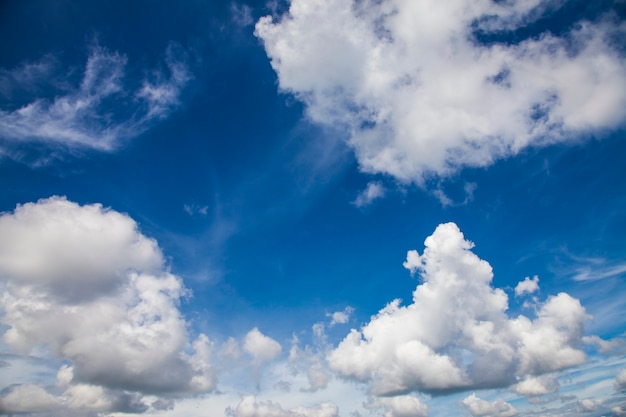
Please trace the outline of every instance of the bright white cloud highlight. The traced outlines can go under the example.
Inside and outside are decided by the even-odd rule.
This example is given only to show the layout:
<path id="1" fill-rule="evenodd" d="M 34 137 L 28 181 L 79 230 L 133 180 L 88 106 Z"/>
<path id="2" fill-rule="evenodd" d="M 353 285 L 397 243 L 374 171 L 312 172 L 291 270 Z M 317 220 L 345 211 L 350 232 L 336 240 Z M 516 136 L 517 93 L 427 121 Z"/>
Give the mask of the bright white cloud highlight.
<path id="1" fill-rule="evenodd" d="M 464 399 L 461 405 L 474 416 L 479 417 L 511 417 L 518 414 L 517 410 L 510 404 L 500 399 L 498 399 L 490 403 L 477 397 L 474 393 Z"/>
<path id="2" fill-rule="evenodd" d="M 164 268 L 162 254 L 155 241 L 142 235 L 132 218 L 96 204 L 81 206 L 58 196 L 18 206 L 14 212 L 0 215 L 0 276 L 2 283 L 0 322 L 7 328 L 2 337 L 5 344 L 25 355 L 35 349 L 48 349 L 55 358 L 72 362 L 70 367 L 59 371 L 59 382 L 68 385 L 67 394 L 72 398 L 70 404 L 85 406 L 92 403 L 96 409 L 105 408 L 110 394 L 120 398 L 114 391 L 132 391 L 140 393 L 185 394 L 212 390 L 216 383 L 214 370 L 208 365 L 210 346 L 207 337 L 201 334 L 188 351 L 187 323 L 178 309 L 179 300 L 188 293 L 180 279 Z M 118 400 L 111 400 L 109 405 L 120 404 Z"/>
<path id="3" fill-rule="evenodd" d="M 342 311 L 338 311 L 331 314 L 327 314 L 331 317 L 330 328 L 338 324 L 346 324 L 349 320 L 351 316 L 355 309 L 349 306 L 348 306 Z"/>
<path id="4" fill-rule="evenodd" d="M 535 292 L 539 290 L 539 280 L 538 276 L 534 276 L 531 280 L 528 276 L 522 281 L 517 284 L 515 288 L 515 295 L 520 296 L 526 294 L 530 294 Z"/>
<path id="5" fill-rule="evenodd" d="M 580 348 L 584 322 L 589 318 L 579 301 L 564 293 L 552 296 L 539 306 L 534 319 L 522 315 L 511 318 L 507 316 L 508 299 L 503 290 L 491 287 L 493 276 L 491 266 L 471 251 L 473 244 L 467 241 L 454 222 L 438 226 L 434 233 L 426 239 L 424 252 L 421 256 L 415 251 L 409 251 L 404 266 L 412 272 L 419 272 L 423 282 L 414 290 L 412 303 L 403 307 L 398 300 L 392 301 L 359 330 L 353 329 L 328 356 L 330 367 L 340 376 L 368 383 L 373 394 L 380 395 L 400 394 L 412 391 L 441 392 L 454 389 L 507 386 L 524 377 L 562 369 L 583 363 L 586 355 Z"/>
<path id="6" fill-rule="evenodd" d="M 281 345 L 276 341 L 260 332 L 257 327 L 246 334 L 243 347 L 245 351 L 251 355 L 256 363 L 258 364 L 276 359 L 280 354 L 282 350 Z"/>
<path id="7" fill-rule="evenodd" d="M 299 407 L 288 410 L 285 410 L 277 403 L 270 401 L 265 402 L 256 400 L 255 396 L 245 396 L 235 408 L 229 407 L 227 410 L 227 414 L 232 417 L 336 417 L 338 414 L 338 407 L 331 403 L 323 403 L 313 407 Z"/>
<path id="8" fill-rule="evenodd" d="M 548 376 L 536 377 L 529 376 L 511 387 L 511 390 L 516 393 L 528 397 L 542 395 L 558 391 L 560 385 L 556 379 Z"/>
<path id="9" fill-rule="evenodd" d="M 512 155 L 527 147 L 572 140 L 584 135 L 620 126 L 626 117 L 626 62 L 611 45 L 611 34 L 624 31 L 624 26 L 606 19 L 595 23 L 582 21 L 562 37 L 547 33 L 512 44 L 502 43 L 482 44 L 473 36 L 476 30 L 488 33 L 504 30 L 513 31 L 541 16 L 537 11 L 556 5 L 548 0 L 525 2 L 401 0 L 365 1 L 341 0 L 292 0 L 288 12 L 278 20 L 266 15 L 257 22 L 255 33 L 263 42 L 272 65 L 278 76 L 280 89 L 293 94 L 305 103 L 310 120 L 321 124 L 344 127 L 349 133 L 349 141 L 364 172 L 389 174 L 403 181 L 420 183 L 431 173 L 446 175 L 466 166 L 487 166 L 496 159 Z"/>
<path id="10" fill-rule="evenodd" d="M 180 47 L 173 44 L 166 51 L 165 60 L 168 70 L 168 75 L 155 71 L 137 87 L 125 81 L 126 56 L 98 46 L 92 48 L 85 67 L 80 85 L 67 89 L 59 90 L 58 94 L 50 98 L 39 97 L 15 110 L 0 110 L 0 138 L 8 141 L 4 146 L 33 141 L 74 147 L 78 146 L 106 151 L 111 150 L 122 140 L 134 137 L 144 132 L 156 121 L 166 118 L 179 104 L 180 93 L 191 77 L 186 65 L 181 57 Z M 29 89 L 33 83 L 42 83 L 46 80 L 32 80 L 39 72 L 32 72 L 27 79 L 11 78 L 13 82 L 21 81 L 25 84 L 11 87 Z"/>

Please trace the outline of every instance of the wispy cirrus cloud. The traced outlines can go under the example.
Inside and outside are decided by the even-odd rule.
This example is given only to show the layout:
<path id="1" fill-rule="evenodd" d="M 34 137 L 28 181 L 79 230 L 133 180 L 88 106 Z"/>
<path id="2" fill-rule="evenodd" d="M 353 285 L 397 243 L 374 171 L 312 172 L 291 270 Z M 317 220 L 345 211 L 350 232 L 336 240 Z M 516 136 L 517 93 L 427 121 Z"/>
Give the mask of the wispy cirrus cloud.
<path id="1" fill-rule="evenodd" d="M 356 207 L 360 208 L 368 206 L 378 199 L 382 198 L 386 194 L 386 190 L 380 181 L 373 181 L 369 182 L 364 190 L 358 194 L 353 203 Z"/>
<path id="2" fill-rule="evenodd" d="M 497 159 L 513 155 L 528 147 L 577 140 L 581 137 L 620 126 L 626 118 L 626 63 L 614 43 L 615 34 L 623 34 L 626 27 L 612 15 L 596 21 L 579 21 L 564 33 L 546 32 L 509 42 L 484 40 L 529 27 L 547 11 L 557 10 L 564 2 L 543 1 L 513 2 L 415 1 L 411 0 L 321 1 L 292 0 L 288 12 L 277 19 L 267 15 L 257 22 L 255 34 L 263 41 L 282 90 L 293 94 L 307 105 L 307 115 L 317 124 L 343 126 L 363 172 L 388 174 L 402 181 L 421 184 L 432 175 L 447 176 L 464 167 L 490 165 Z"/>
<path id="3" fill-rule="evenodd" d="M 164 59 L 167 70 L 147 72 L 146 77 L 137 84 L 126 79 L 127 57 L 119 52 L 112 52 L 101 46 L 91 47 L 79 85 L 72 85 L 70 81 L 60 79 L 57 62 L 53 57 L 47 56 L 37 63 L 25 64 L 12 71 L 3 70 L 1 86 L 6 95 L 13 94 L 18 90 L 32 90 L 42 95 L 17 108 L 0 110 L 0 138 L 3 148 L 33 142 L 76 148 L 86 148 L 104 151 L 113 150 L 124 140 L 138 136 L 158 121 L 167 118 L 180 104 L 180 93 L 192 77 L 179 46 L 171 44 L 166 51 Z M 47 81 L 46 89 L 55 91 L 44 96 L 41 88 Z M 49 80 L 54 72 L 54 82 Z"/>

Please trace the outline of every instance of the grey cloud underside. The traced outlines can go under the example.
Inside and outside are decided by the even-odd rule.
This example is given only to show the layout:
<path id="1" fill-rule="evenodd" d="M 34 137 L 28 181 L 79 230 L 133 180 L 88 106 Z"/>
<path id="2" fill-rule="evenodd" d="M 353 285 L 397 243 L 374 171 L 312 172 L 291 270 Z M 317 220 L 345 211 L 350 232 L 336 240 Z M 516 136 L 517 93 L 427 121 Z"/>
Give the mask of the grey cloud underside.
<path id="1" fill-rule="evenodd" d="M 380 1 L 317 1 L 293 0 L 288 13 L 277 19 L 265 16 L 256 24 L 256 34 L 263 41 L 282 90 L 293 94 L 306 104 L 308 117 L 316 123 L 343 127 L 363 172 L 388 174 L 402 181 L 422 183 L 429 175 L 448 175 L 466 166 L 486 166 L 498 159 L 515 154 L 528 147 L 575 140 L 621 126 L 626 118 L 626 62 L 614 42 L 615 36 L 623 36 L 626 26 L 614 16 L 608 15 L 594 22 L 580 21 L 562 36 L 546 32 L 513 44 L 501 42 L 483 43 L 477 41 L 473 33 L 479 29 L 485 33 L 516 30 L 539 18 L 541 11 L 558 9 L 560 3 L 546 1 L 492 2 L 386 0 Z"/>

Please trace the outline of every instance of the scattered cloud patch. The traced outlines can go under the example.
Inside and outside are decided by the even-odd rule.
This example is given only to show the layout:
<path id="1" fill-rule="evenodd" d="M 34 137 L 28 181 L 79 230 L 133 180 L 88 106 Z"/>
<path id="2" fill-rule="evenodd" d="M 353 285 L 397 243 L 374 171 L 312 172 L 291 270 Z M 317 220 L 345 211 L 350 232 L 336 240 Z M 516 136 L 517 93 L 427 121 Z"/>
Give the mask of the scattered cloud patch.
<path id="1" fill-rule="evenodd" d="M 301 388 L 301 392 L 316 392 L 327 387 L 332 378 L 332 375 L 328 368 L 323 352 L 327 347 L 326 337 L 323 331 L 323 326 L 313 326 L 314 335 L 315 349 L 310 346 L 301 347 L 298 338 L 294 336 L 290 350 L 288 361 L 288 366 L 294 376 L 303 373 L 307 375 L 308 387 Z"/>
<path id="2" fill-rule="evenodd" d="M 511 387 L 511 391 L 524 396 L 529 397 L 549 394 L 558 391 L 560 386 L 557 379 L 553 377 L 547 376 L 535 377 L 529 376 Z"/>
<path id="3" fill-rule="evenodd" d="M 351 306 L 347 306 L 343 311 L 339 311 L 332 313 L 328 313 L 327 316 L 331 317 L 331 320 L 329 326 L 332 327 L 338 324 L 346 324 L 349 320 L 354 310 Z"/>
<path id="4" fill-rule="evenodd" d="M 533 278 L 527 277 L 522 281 L 517 284 L 515 288 L 515 296 L 521 296 L 525 294 L 531 294 L 539 290 L 539 280 L 538 276 L 534 276 Z"/>
<path id="5" fill-rule="evenodd" d="M 311 407 L 299 407 L 288 410 L 283 409 L 280 404 L 269 401 L 257 401 L 254 396 L 245 396 L 235 408 L 231 407 L 227 408 L 226 413 L 231 417 L 336 417 L 338 414 L 338 407 L 331 403 L 324 403 Z"/>
<path id="6" fill-rule="evenodd" d="M 188 215 L 192 216 L 197 215 L 206 216 L 208 213 L 208 209 L 209 207 L 205 205 L 205 206 L 194 204 L 183 204 L 183 209 Z"/>
<path id="7" fill-rule="evenodd" d="M 369 182 L 365 190 L 360 193 L 353 202 L 354 205 L 359 208 L 368 206 L 369 205 L 376 200 L 381 198 L 386 194 L 386 190 L 380 181 L 376 182 Z"/>
<path id="8" fill-rule="evenodd" d="M 308 118 L 323 125 L 343 126 L 363 172 L 389 174 L 402 181 L 422 184 L 430 175 L 447 176 L 467 166 L 486 166 L 501 158 L 513 155 L 528 147 L 575 140 L 582 136 L 621 126 L 626 118 L 626 64 L 611 40 L 614 33 L 624 33 L 624 26 L 608 17 L 595 22 L 580 21 L 563 35 L 547 32 L 511 43 L 481 43 L 475 34 L 512 33 L 536 19 L 536 11 L 559 5 L 549 1 L 517 2 L 445 2 L 394 0 L 355 2 L 350 0 L 320 1 L 292 0 L 288 11 L 279 18 L 267 16 L 257 21 L 255 34 L 263 41 L 266 52 L 278 77 L 280 89 L 294 95 L 306 104 Z"/>
<path id="9" fill-rule="evenodd" d="M 579 406 L 579 410 L 586 413 L 595 411 L 597 408 L 598 404 L 596 401 L 589 399 L 583 399 L 578 402 Z"/>
<path id="10" fill-rule="evenodd" d="M 595 346 L 601 353 L 606 354 L 612 354 L 617 355 L 622 354 L 626 352 L 626 339 L 617 337 L 609 340 L 605 340 L 595 335 L 582 337 L 583 342 L 588 345 Z"/>
<path id="11" fill-rule="evenodd" d="M 252 15 L 252 10 L 249 6 L 245 4 L 241 4 L 234 2 L 231 5 L 231 9 L 232 19 L 237 25 L 242 27 L 246 27 L 250 26 L 254 24 L 254 19 Z"/>
<path id="12" fill-rule="evenodd" d="M 0 136 L 3 148 L 30 142 L 36 142 L 52 145 L 61 145 L 71 148 L 77 147 L 108 151 L 114 149 L 121 141 L 137 136 L 145 131 L 155 122 L 168 117 L 179 105 L 180 93 L 191 77 L 179 46 L 171 44 L 166 51 L 164 60 L 168 70 L 166 74 L 160 71 L 151 71 L 137 88 L 125 79 L 127 60 L 125 55 L 97 46 L 91 48 L 79 85 L 69 85 L 62 90 L 56 85 L 50 86 L 57 89 L 55 96 L 39 97 L 17 109 L 0 110 Z M 45 57 L 40 64 L 30 64 L 29 68 L 34 68 L 27 77 L 13 78 L 11 88 L 33 89 L 33 85 L 45 83 L 46 79 L 38 79 L 51 71 L 48 67 L 50 58 Z"/>
<path id="13" fill-rule="evenodd" d="M 386 398 L 376 398 L 372 404 L 367 405 L 368 408 L 382 408 L 386 410 L 384 417 L 428 417 L 428 407 L 417 397 L 409 395 L 404 395 L 402 396 L 397 396 Z"/>
<path id="14" fill-rule="evenodd" d="M 479 417 L 511 417 L 518 414 L 517 410 L 510 404 L 500 399 L 490 402 L 478 398 L 475 394 L 472 394 L 463 400 L 462 406 L 474 416 Z"/>
<path id="15" fill-rule="evenodd" d="M 615 379 L 615 389 L 619 391 L 626 391 L 626 369 L 622 369 L 617 375 Z"/>
<path id="16" fill-rule="evenodd" d="M 415 391 L 443 393 L 453 390 L 492 387 L 506 387 L 528 376 L 539 375 L 577 365 L 586 361 L 585 353 L 580 348 L 584 324 L 589 318 L 579 301 L 564 293 L 550 297 L 539 306 L 534 319 L 522 315 L 511 318 L 507 316 L 508 298 L 504 291 L 491 286 L 493 275 L 491 266 L 472 252 L 473 243 L 467 240 L 453 222 L 438 226 L 434 233 L 426 239 L 424 252 L 421 256 L 415 251 L 409 251 L 404 266 L 413 273 L 419 272 L 422 282 L 413 293 L 413 303 L 403 307 L 398 300 L 392 301 L 359 330 L 353 329 L 327 357 L 330 366 L 339 376 L 367 383 L 372 394 L 379 395 L 395 395 Z"/>
<path id="17" fill-rule="evenodd" d="M 25 355 L 33 351 L 48 352 L 56 359 L 71 364 L 61 368 L 58 378 L 65 385 L 70 407 L 88 408 L 92 406 L 102 411 L 137 403 L 142 395 L 187 395 L 214 390 L 216 383 L 216 373 L 209 364 L 211 344 L 202 333 L 194 342 L 189 340 L 186 321 L 178 309 L 179 303 L 188 293 L 180 278 L 167 271 L 161 251 L 155 241 L 141 234 L 136 223 L 128 216 L 97 204 L 80 206 L 60 196 L 16 206 L 14 211 L 0 215 L 0 276 L 2 280 L 1 300 L 3 309 L 0 321 L 5 328 L 2 337 L 4 344 Z"/>
<path id="18" fill-rule="evenodd" d="M 253 357 L 255 362 L 259 364 L 276 359 L 280 354 L 282 350 L 281 346 L 278 342 L 262 333 L 255 327 L 245 335 L 243 349 Z"/>

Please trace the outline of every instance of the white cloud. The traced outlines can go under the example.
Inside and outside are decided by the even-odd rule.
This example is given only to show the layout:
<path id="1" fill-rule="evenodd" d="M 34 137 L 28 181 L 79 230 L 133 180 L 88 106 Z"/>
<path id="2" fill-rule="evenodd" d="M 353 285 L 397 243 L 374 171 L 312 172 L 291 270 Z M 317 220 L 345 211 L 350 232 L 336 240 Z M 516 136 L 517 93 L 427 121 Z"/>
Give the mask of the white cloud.
<path id="1" fill-rule="evenodd" d="M 289 410 L 285 410 L 277 403 L 271 401 L 263 402 L 258 402 L 254 396 L 244 396 L 236 408 L 229 407 L 227 410 L 228 415 L 234 417 L 335 417 L 339 414 L 337 406 L 331 403 L 323 403 L 313 407 L 297 407 Z"/>
<path id="2" fill-rule="evenodd" d="M 288 365 L 293 375 L 305 372 L 309 386 L 300 390 L 303 392 L 316 392 L 326 388 L 333 377 L 329 371 L 322 351 L 318 349 L 314 350 L 310 346 L 300 347 L 298 338 L 294 336 L 290 350 L 288 361 Z M 314 339 L 317 343 L 319 347 L 324 348 L 326 345 L 326 338 L 323 332 L 323 326 L 317 326 L 313 325 Z M 318 334 L 321 329 L 322 334 Z"/>
<path id="3" fill-rule="evenodd" d="M 606 19 L 596 22 L 581 21 L 561 37 L 547 32 L 514 44 L 499 43 L 483 44 L 475 40 L 474 31 L 493 32 L 516 29 L 540 17 L 536 12 L 556 5 L 548 1 L 523 2 L 402 0 L 365 1 L 341 0 L 291 0 L 289 11 L 278 20 L 266 15 L 257 22 L 255 33 L 263 42 L 272 65 L 278 76 L 280 89 L 293 94 L 307 105 L 307 113 L 312 121 L 326 125 L 343 126 L 363 172 L 390 174 L 402 181 L 422 183 L 429 174 L 448 175 L 465 166 L 485 166 L 500 158 L 515 154 L 527 147 L 574 140 L 581 136 L 621 126 L 626 116 L 626 63 L 611 45 L 610 34 L 624 31 L 624 26 Z"/>
<path id="4" fill-rule="evenodd" d="M 38 412 L 58 408 L 60 404 L 59 400 L 39 386 L 30 384 L 15 385 L 0 395 L 0 414 L 27 413 Z"/>
<path id="5" fill-rule="evenodd" d="M 368 408 L 383 408 L 387 410 L 384 415 L 384 417 L 424 417 L 428 416 L 428 407 L 417 397 L 409 395 L 405 395 L 401 396 L 397 396 L 385 398 L 376 398 L 371 405 L 368 405 Z"/>
<path id="6" fill-rule="evenodd" d="M 582 340 L 585 344 L 597 347 L 600 352 L 606 354 L 623 354 L 626 350 L 626 339 L 622 338 L 614 338 L 609 340 L 605 340 L 595 335 L 582 337 Z"/>
<path id="7" fill-rule="evenodd" d="M 278 342 L 262 333 L 255 327 L 246 334 L 243 347 L 245 351 L 251 355 L 258 364 L 276 359 L 280 354 L 282 350 L 281 346 Z"/>
<path id="8" fill-rule="evenodd" d="M 526 294 L 531 294 L 539 290 L 539 280 L 538 276 L 534 276 L 531 280 L 528 276 L 523 281 L 519 282 L 515 288 L 515 295 L 520 296 Z"/>
<path id="9" fill-rule="evenodd" d="M 555 378 L 547 376 L 538 377 L 528 376 L 523 380 L 512 386 L 511 390 L 516 393 L 525 396 L 536 396 L 556 392 L 560 387 L 558 382 Z"/>
<path id="10" fill-rule="evenodd" d="M 349 321 L 350 317 L 355 310 L 351 306 L 347 306 L 343 311 L 338 311 L 327 315 L 331 317 L 330 328 L 338 324 L 345 324 Z"/>
<path id="11" fill-rule="evenodd" d="M 7 329 L 3 335 L 4 343 L 25 355 L 34 350 L 48 350 L 57 359 L 71 362 L 71 368 L 62 369 L 58 381 L 71 384 L 66 390 L 76 404 L 89 404 L 100 390 L 117 398 L 108 404 L 116 407 L 132 403 L 128 394 L 120 394 L 123 389 L 140 393 L 185 394 L 210 391 L 215 387 L 215 373 L 208 363 L 210 344 L 206 336 L 200 334 L 187 355 L 184 351 L 188 344 L 187 323 L 178 309 L 179 301 L 187 292 L 180 279 L 163 268 L 163 256 L 155 241 L 141 234 L 135 222 L 128 216 L 103 207 L 99 204 L 80 206 L 58 196 L 18 206 L 13 213 L 5 213 L 0 216 L 0 277 L 3 282 L 1 298 L 3 309 L 0 321 Z"/>
<path id="12" fill-rule="evenodd" d="M 365 190 L 360 193 L 353 202 L 354 206 L 361 208 L 370 205 L 374 201 L 385 196 L 386 190 L 381 182 L 369 182 Z"/>
<path id="13" fill-rule="evenodd" d="M 206 216 L 208 213 L 208 209 L 209 207 L 205 205 L 205 206 L 194 204 L 184 204 L 183 207 L 184 211 L 191 216 L 195 215 L 199 215 Z"/>
<path id="14" fill-rule="evenodd" d="M 127 59 L 124 55 L 96 46 L 91 49 L 80 85 L 60 90 L 52 99 L 39 97 L 15 110 L 0 110 L 0 138 L 4 139 L 4 147 L 31 141 L 75 147 L 91 148 L 106 151 L 114 149 L 123 140 L 137 136 L 149 128 L 153 122 L 167 117 L 179 104 L 180 92 L 190 79 L 189 72 L 176 45 L 172 44 L 166 51 L 165 60 L 169 73 L 167 77 L 162 73 L 155 71 L 137 88 L 128 85 L 124 80 Z M 29 89 L 33 83 L 44 81 L 31 79 L 40 72 L 34 72 L 27 80 L 14 78 L 14 82 L 23 82 L 24 86 L 11 86 Z M 116 104 L 112 108 L 111 101 Z"/>
<path id="15" fill-rule="evenodd" d="M 470 412 L 474 416 L 479 417 L 511 417 L 518 414 L 517 410 L 510 404 L 500 399 L 498 399 L 490 403 L 477 397 L 474 393 L 463 399 L 462 406 Z"/>
<path id="16" fill-rule="evenodd" d="M 577 347 L 581 344 L 583 323 L 589 318 L 579 301 L 564 293 L 549 297 L 539 308 L 534 319 L 522 315 L 512 318 L 507 317 L 508 299 L 504 291 L 490 286 L 493 276 L 491 266 L 471 251 L 473 244 L 466 239 L 454 223 L 441 224 L 425 242 L 426 249 L 421 256 L 415 251 L 409 251 L 404 266 L 413 273 L 419 271 L 423 282 L 414 291 L 412 304 L 401 306 L 399 300 L 392 301 L 359 330 L 352 330 L 328 356 L 330 367 L 340 376 L 368 383 L 373 394 L 380 395 L 392 395 L 416 390 L 430 392 L 444 392 L 448 390 L 501 386 L 507 386 L 529 375 L 538 375 L 580 364 L 585 361 L 585 353 Z"/>
<path id="17" fill-rule="evenodd" d="M 590 399 L 583 399 L 579 401 L 579 410 L 583 412 L 590 412 L 595 411 L 598 405 L 599 404 L 595 401 Z"/>
<path id="18" fill-rule="evenodd" d="M 580 266 L 574 271 L 572 279 L 576 281 L 595 281 L 604 279 L 620 277 L 626 273 L 626 263 L 617 263 L 606 265 L 602 265 L 607 261 L 603 260 L 597 260 L 590 265 Z"/>

